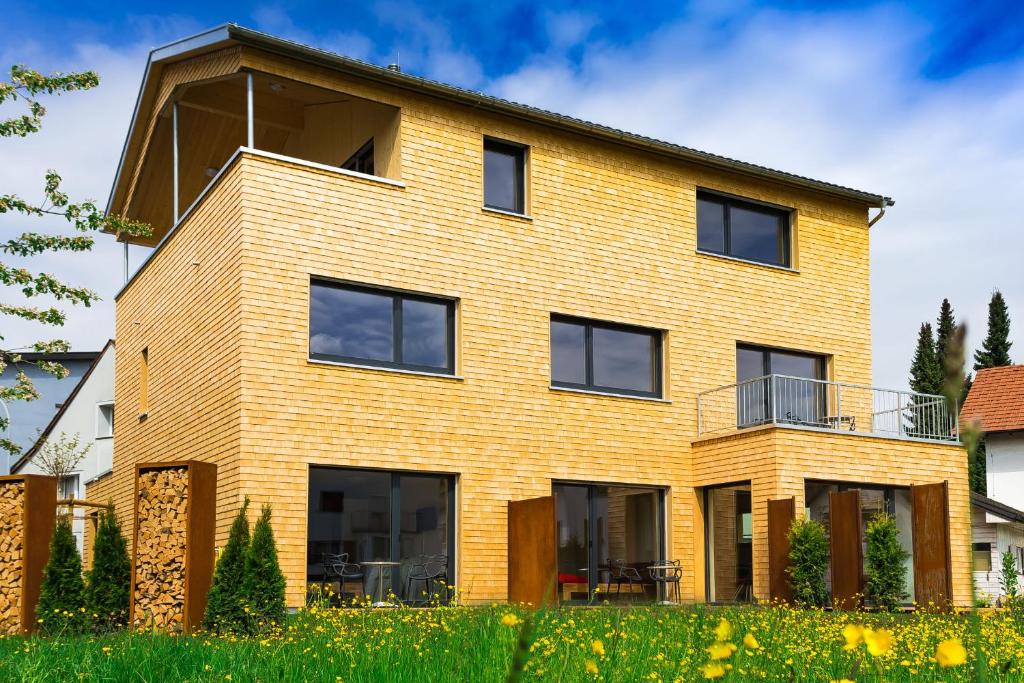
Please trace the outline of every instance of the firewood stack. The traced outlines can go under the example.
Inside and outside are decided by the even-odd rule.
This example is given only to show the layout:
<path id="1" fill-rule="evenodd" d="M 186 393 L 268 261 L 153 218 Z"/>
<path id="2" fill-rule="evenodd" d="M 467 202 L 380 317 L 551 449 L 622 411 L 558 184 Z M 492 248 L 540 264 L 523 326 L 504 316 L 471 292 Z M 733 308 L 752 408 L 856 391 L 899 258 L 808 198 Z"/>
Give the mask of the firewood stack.
<path id="1" fill-rule="evenodd" d="M 23 481 L 7 481 L 0 483 L 0 634 L 12 635 L 21 632 L 22 587 L 24 536 L 23 532 L 25 485 Z"/>
<path id="2" fill-rule="evenodd" d="M 134 620 L 136 627 L 179 633 L 183 628 L 185 601 L 185 566 L 187 535 L 188 470 L 184 467 L 174 467 L 141 472 L 138 480 L 137 523 L 134 593 Z"/>

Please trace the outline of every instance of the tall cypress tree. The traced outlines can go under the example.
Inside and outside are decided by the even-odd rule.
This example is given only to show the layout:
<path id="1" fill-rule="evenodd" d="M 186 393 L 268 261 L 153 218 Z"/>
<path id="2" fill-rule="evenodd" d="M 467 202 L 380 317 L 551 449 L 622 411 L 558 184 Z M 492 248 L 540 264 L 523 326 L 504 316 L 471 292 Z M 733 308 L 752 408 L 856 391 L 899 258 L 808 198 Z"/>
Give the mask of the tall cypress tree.
<path id="1" fill-rule="evenodd" d="M 42 620 L 40 627 L 44 634 L 53 635 L 79 632 L 83 628 L 85 615 L 84 584 L 82 574 L 82 564 L 68 514 L 59 514 L 51 542 L 49 559 L 44 571 L 36 613 L 37 618 Z"/>
<path id="2" fill-rule="evenodd" d="M 974 353 L 975 365 L 974 370 L 1011 365 L 1012 361 L 1008 353 L 1013 343 L 1009 341 L 1010 319 L 1005 299 L 997 289 L 993 294 L 989 304 L 988 315 L 988 328 L 986 337 L 982 344 L 982 348 Z"/>
<path id="3" fill-rule="evenodd" d="M 100 631 L 112 630 L 124 626 L 127 622 L 129 608 L 131 567 L 126 540 L 122 532 L 111 502 L 107 509 L 100 514 L 93 550 L 93 565 L 87 574 L 88 580 L 85 594 L 87 611 L 95 621 L 95 628 Z"/>
<path id="4" fill-rule="evenodd" d="M 247 512 L 250 500 L 246 497 L 242 506 L 232 524 L 228 541 L 216 564 L 214 575 L 208 594 L 203 626 L 207 630 L 215 632 L 237 632 L 245 628 L 247 621 L 244 609 L 242 588 L 245 576 L 246 558 L 249 550 L 250 534 Z"/>
<path id="5" fill-rule="evenodd" d="M 267 630 L 281 623 L 285 613 L 285 580 L 279 564 L 275 541 L 271 524 L 271 507 L 266 503 L 262 508 L 261 515 L 254 527 L 252 541 L 246 557 L 243 591 L 246 605 L 249 609 L 249 631 L 256 633 Z"/>
<path id="6" fill-rule="evenodd" d="M 947 353 L 948 342 L 954 331 L 956 326 L 955 316 L 951 305 L 948 299 L 944 298 L 940 307 L 940 312 L 937 321 L 935 330 L 936 340 L 936 356 L 940 365 L 946 357 Z"/>
<path id="7" fill-rule="evenodd" d="M 923 323 L 920 328 L 916 349 L 910 370 L 910 386 L 916 392 L 930 394 L 936 394 L 941 391 L 943 378 L 942 369 L 936 356 L 936 345 L 930 323 Z"/>

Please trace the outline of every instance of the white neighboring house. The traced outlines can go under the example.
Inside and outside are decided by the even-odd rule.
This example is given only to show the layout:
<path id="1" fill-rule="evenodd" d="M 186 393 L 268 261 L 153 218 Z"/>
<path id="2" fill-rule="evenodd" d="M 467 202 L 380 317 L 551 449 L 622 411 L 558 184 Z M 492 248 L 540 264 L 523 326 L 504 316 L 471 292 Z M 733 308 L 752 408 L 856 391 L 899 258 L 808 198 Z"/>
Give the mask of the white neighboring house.
<path id="1" fill-rule="evenodd" d="M 987 497 L 972 493 L 972 527 L 975 564 L 974 578 L 977 594 L 994 600 L 1003 594 L 1000 583 L 1003 553 L 1008 550 L 1013 554 L 1018 574 L 1018 585 L 1024 590 L 1024 481 L 1024 364 L 979 370 L 960 416 L 962 421 L 978 420 L 985 431 Z"/>
<path id="2" fill-rule="evenodd" d="M 58 498 L 84 498 L 85 485 L 102 477 L 109 476 L 112 470 L 113 444 L 115 356 L 114 340 L 110 340 L 83 375 L 34 444 L 18 460 L 12 467 L 12 473 L 46 474 L 35 460 L 48 438 L 57 438 L 63 433 L 69 436 L 80 434 L 80 445 L 93 445 L 72 474 L 59 484 Z M 86 516 L 91 510 L 77 506 L 72 527 L 82 553 Z"/>

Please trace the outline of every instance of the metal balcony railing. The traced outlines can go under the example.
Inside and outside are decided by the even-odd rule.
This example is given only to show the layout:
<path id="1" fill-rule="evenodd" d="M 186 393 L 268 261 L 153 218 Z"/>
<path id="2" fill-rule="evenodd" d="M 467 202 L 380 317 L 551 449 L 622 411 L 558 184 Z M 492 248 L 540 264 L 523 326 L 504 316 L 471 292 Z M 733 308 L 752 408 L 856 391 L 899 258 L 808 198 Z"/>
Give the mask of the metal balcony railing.
<path id="1" fill-rule="evenodd" d="M 772 424 L 861 433 L 899 439 L 914 438 L 958 442 L 956 411 L 950 412 L 942 396 L 782 375 L 768 375 L 698 393 L 698 435 L 702 437 L 761 425 Z"/>

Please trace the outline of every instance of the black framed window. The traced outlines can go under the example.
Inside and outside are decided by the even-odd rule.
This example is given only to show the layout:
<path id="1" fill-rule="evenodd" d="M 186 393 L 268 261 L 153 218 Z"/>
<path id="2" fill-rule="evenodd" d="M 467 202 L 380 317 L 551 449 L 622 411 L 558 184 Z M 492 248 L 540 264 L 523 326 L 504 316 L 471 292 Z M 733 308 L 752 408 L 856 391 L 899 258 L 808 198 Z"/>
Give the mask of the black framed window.
<path id="1" fill-rule="evenodd" d="M 554 386 L 651 397 L 661 397 L 661 353 L 662 333 L 657 330 L 554 315 L 550 319 L 552 382 Z"/>
<path id="2" fill-rule="evenodd" d="M 826 379 L 827 362 L 824 356 L 793 351 L 745 345 L 738 345 L 736 366 L 737 396 L 737 426 L 741 428 L 758 425 L 772 420 L 797 424 L 825 426 L 828 406 L 828 386 L 822 382 Z M 768 375 L 780 375 L 775 380 L 767 379 Z"/>
<path id="3" fill-rule="evenodd" d="M 697 242 L 699 250 L 767 264 L 790 267 L 790 211 L 779 209 L 716 194 L 697 191 Z"/>
<path id="4" fill-rule="evenodd" d="M 522 146 L 490 139 L 484 139 L 484 203 L 486 207 L 522 214 L 525 213 L 525 162 L 526 148 Z"/>
<path id="5" fill-rule="evenodd" d="M 363 173 L 370 175 L 374 175 L 374 142 L 372 138 L 361 147 L 346 161 L 341 166 L 342 169 Z"/>
<path id="6" fill-rule="evenodd" d="M 455 305 L 453 300 L 312 279 L 311 284 L 310 327 L 310 358 L 317 359 L 450 374 L 454 374 L 454 327 Z"/>

